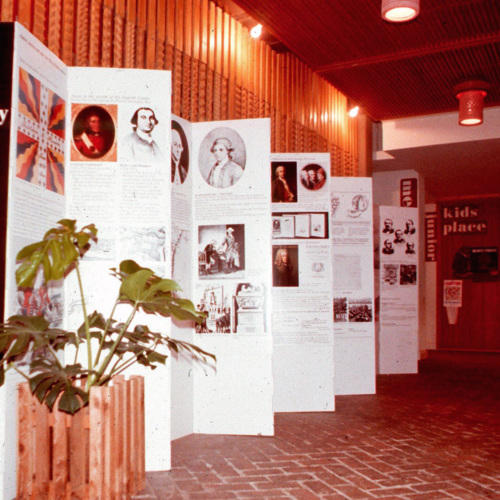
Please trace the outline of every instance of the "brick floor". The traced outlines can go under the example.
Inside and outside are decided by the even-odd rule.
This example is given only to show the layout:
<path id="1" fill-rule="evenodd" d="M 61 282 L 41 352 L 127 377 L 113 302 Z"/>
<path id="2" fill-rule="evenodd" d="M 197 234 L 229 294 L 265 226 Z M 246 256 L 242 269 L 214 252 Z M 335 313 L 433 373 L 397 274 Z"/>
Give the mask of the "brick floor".
<path id="1" fill-rule="evenodd" d="M 431 371 L 418 375 L 378 376 L 377 395 L 336 397 L 336 411 L 327 413 L 280 413 L 275 415 L 275 437 L 253 437 L 193 435 L 172 442 L 173 467 L 171 471 L 147 473 L 147 489 L 135 498 L 144 500 L 171 499 L 308 499 L 405 499 L 409 500 L 480 499 L 500 499 L 500 378 L 492 374 L 445 371 Z"/>

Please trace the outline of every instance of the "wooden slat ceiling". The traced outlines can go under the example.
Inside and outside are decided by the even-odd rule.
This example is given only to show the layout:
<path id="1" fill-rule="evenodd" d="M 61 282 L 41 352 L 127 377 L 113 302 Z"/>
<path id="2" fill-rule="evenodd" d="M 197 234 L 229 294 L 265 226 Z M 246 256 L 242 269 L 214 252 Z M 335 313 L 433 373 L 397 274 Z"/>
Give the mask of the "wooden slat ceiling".
<path id="1" fill-rule="evenodd" d="M 383 120 L 451 111 L 457 110 L 459 106 L 452 90 L 457 83 L 472 79 L 484 79 L 492 85 L 485 102 L 486 106 L 500 106 L 500 0 L 421 0 L 420 15 L 411 22 L 396 24 L 383 21 L 380 14 L 381 0 L 233 0 L 233 13 L 244 22 L 245 18 L 241 11 L 258 22 L 273 36 L 310 67 L 349 97 L 354 103 L 359 104 L 373 120 Z M 231 6 L 231 1 L 220 0 L 216 3 Z"/>

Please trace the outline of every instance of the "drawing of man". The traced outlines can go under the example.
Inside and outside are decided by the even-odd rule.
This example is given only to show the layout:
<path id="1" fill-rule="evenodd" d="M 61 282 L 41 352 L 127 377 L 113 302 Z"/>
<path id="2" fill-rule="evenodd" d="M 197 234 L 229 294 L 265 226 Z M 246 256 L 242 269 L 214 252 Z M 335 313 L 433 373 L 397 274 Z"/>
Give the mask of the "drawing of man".
<path id="1" fill-rule="evenodd" d="M 133 127 L 133 132 L 124 138 L 123 145 L 123 155 L 126 159 L 141 162 L 157 162 L 162 160 L 162 154 L 159 147 L 153 138 L 152 133 L 156 125 L 159 123 L 152 108 L 143 107 L 136 110 L 130 121 Z"/>

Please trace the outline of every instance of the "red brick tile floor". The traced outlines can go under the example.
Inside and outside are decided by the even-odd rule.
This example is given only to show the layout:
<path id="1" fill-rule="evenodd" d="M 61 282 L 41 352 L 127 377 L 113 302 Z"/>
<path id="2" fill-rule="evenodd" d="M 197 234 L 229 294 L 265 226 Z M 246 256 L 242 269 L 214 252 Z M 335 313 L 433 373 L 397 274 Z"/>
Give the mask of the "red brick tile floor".
<path id="1" fill-rule="evenodd" d="M 172 471 L 147 473 L 147 489 L 135 498 L 144 500 L 163 499 L 365 499 L 500 499 L 500 378 L 494 374 L 470 372 L 432 370 L 418 375 L 387 375 L 377 377 L 377 395 L 336 397 L 336 411 L 325 413 L 279 413 L 275 415 L 275 437 L 257 437 L 214 435 L 191 435 L 172 442 Z"/>

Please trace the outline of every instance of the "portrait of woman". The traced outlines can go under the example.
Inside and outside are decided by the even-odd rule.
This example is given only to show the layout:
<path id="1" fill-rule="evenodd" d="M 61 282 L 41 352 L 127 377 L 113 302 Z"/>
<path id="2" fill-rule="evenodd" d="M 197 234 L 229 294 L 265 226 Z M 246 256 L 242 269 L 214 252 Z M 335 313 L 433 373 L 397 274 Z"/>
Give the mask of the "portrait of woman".
<path id="1" fill-rule="evenodd" d="M 242 139 L 234 130 L 227 128 L 220 128 L 214 130 L 207 135 L 202 142 L 200 149 L 199 158 L 200 171 L 206 182 L 213 187 L 223 189 L 228 188 L 237 183 L 244 173 L 246 158 L 245 146 Z"/>
<path id="2" fill-rule="evenodd" d="M 293 260 L 297 261 L 297 255 L 291 255 L 297 253 L 298 250 L 296 246 L 294 249 L 282 247 L 278 247 L 274 254 L 273 271 L 273 287 L 298 287 L 298 274 L 293 262 Z"/>

